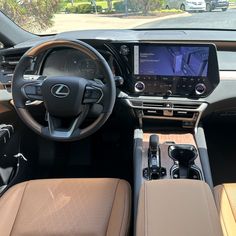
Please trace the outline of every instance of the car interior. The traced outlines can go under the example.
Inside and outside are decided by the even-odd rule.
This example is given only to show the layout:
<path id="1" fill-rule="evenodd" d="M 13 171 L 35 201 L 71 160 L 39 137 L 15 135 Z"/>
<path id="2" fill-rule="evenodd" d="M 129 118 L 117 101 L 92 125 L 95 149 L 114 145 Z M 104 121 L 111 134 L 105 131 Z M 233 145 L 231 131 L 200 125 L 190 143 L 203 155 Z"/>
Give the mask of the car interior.
<path id="1" fill-rule="evenodd" d="M 96 235 L 123 236 L 127 235 L 148 236 L 198 235 L 211 236 L 225 235 L 236 236 L 236 158 L 235 154 L 236 136 L 236 32 L 228 30 L 160 29 L 102 30 L 81 30 L 41 36 L 27 32 L 12 22 L 4 14 L 0 13 L 0 41 L 2 45 L 0 49 L 0 187 L 0 235 L 78 235 L 89 236 Z"/>

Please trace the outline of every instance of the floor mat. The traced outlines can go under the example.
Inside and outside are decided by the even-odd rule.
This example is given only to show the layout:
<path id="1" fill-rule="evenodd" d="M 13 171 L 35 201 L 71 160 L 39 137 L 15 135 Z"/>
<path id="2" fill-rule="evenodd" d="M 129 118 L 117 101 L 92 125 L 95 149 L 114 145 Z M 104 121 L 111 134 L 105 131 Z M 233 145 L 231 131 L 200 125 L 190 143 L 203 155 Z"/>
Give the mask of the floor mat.
<path id="1" fill-rule="evenodd" d="M 114 128 L 109 129 L 102 129 L 98 132 L 90 137 L 77 142 L 56 144 L 55 150 L 56 148 L 55 158 L 52 170 L 49 177 L 58 178 L 119 178 L 127 180 L 132 186 L 133 178 L 132 160 L 133 150 L 133 130 L 128 131 L 127 129 Z"/>

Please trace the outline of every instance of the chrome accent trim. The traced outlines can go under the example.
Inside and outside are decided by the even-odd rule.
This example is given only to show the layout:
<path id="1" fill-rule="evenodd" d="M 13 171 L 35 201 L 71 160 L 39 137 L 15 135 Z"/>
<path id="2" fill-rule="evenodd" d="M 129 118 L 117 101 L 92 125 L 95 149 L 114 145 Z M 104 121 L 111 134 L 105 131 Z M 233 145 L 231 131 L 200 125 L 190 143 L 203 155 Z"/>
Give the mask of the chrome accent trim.
<path id="1" fill-rule="evenodd" d="M 90 85 L 91 88 L 99 90 L 101 93 L 101 95 L 99 99 L 96 103 L 96 104 L 100 103 L 100 102 L 104 96 L 104 94 L 103 89 L 92 85 L 91 87 Z"/>
<path id="2" fill-rule="evenodd" d="M 203 95 L 206 91 L 207 89 L 205 84 L 203 83 L 198 83 L 195 87 L 195 93 L 198 95 Z M 199 92 L 201 91 L 198 91 L 198 86 L 202 86 L 203 90 L 204 91 Z"/>
<path id="3" fill-rule="evenodd" d="M 144 91 L 145 89 L 145 84 L 141 81 L 137 81 L 134 86 L 135 92 L 140 93 Z M 141 88 L 141 90 L 137 88 L 138 83 L 139 84 L 142 84 L 143 88 L 142 90 Z"/>
<path id="4" fill-rule="evenodd" d="M 56 97 L 59 98 L 64 98 L 68 96 L 69 96 L 70 92 L 70 88 L 67 85 L 63 84 L 56 84 L 52 86 L 51 90 L 51 94 Z M 66 89 L 66 91 L 64 92 L 61 91 L 64 89 Z"/>

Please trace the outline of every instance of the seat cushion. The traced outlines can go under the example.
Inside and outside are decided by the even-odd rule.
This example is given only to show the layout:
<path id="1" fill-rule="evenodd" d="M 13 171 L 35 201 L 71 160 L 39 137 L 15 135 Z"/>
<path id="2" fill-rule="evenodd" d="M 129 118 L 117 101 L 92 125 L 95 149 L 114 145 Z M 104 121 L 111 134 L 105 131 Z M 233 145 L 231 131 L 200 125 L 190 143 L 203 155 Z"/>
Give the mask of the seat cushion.
<path id="1" fill-rule="evenodd" d="M 35 180 L 21 183 L 10 188 L 0 199 L 0 236 L 16 235 L 19 236 L 24 235 L 41 236 L 81 235 L 79 236 L 87 235 L 99 236 L 106 235 L 127 235 L 130 217 L 130 206 L 131 192 L 129 184 L 125 180 L 113 179 L 50 179 L 46 180 Z"/>
<path id="2" fill-rule="evenodd" d="M 221 184 L 223 185 L 219 185 L 214 188 L 215 198 L 218 211 L 220 215 L 220 218 L 223 231 L 224 235 L 231 236 L 235 236 L 236 234 L 236 184 Z"/>

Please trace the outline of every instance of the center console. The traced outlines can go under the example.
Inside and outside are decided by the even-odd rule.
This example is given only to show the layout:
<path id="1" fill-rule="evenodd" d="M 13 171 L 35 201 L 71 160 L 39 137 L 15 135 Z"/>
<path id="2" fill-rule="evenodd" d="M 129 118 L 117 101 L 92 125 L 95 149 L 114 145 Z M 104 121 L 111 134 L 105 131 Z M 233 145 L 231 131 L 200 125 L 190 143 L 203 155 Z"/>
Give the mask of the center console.
<path id="1" fill-rule="evenodd" d="M 201 118 L 208 105 L 206 98 L 212 93 L 219 83 L 219 72 L 215 45 L 211 44 L 168 43 L 154 42 L 129 42 L 124 44 L 117 44 L 116 47 L 120 49 L 120 53 L 130 67 L 130 71 L 127 74 L 128 86 L 127 93 L 121 97 L 138 121 L 137 128 L 134 133 L 134 215 L 137 215 L 138 202 L 141 186 L 146 185 L 151 185 L 152 182 L 175 181 L 186 181 L 205 182 L 211 187 L 213 187 L 205 139 L 204 132 L 200 125 Z M 163 196 L 168 197 L 168 190 Z M 150 220 L 156 219 L 152 216 Z M 171 196 L 174 202 L 175 197 Z M 164 210 L 160 214 L 165 214 Z M 157 235 L 157 231 L 152 235 Z"/>
<path id="2" fill-rule="evenodd" d="M 144 133 L 143 135 L 142 152 L 143 179 L 147 180 L 162 179 L 191 179 L 204 180 L 204 177 L 202 173 L 202 168 L 196 143 L 195 143 L 193 135 L 190 133 L 183 133 L 177 132 L 172 134 L 163 132 L 159 132 L 158 134 Z M 153 146 L 157 146 L 156 151 L 153 151 Z"/>
<path id="3" fill-rule="evenodd" d="M 186 179 L 195 181 L 198 180 L 207 182 L 210 187 L 213 187 L 206 144 L 203 129 L 199 126 L 194 134 L 194 130 L 189 131 L 185 130 L 171 128 L 158 130 L 154 127 L 155 132 L 151 132 L 145 131 L 145 126 L 144 129 L 136 129 L 134 133 L 134 155 L 133 159 L 134 173 L 134 204 L 135 216 L 137 213 L 137 209 L 140 189 L 143 184 L 147 182 L 151 182 L 157 180 L 175 180 L 177 179 L 182 180 Z"/>

